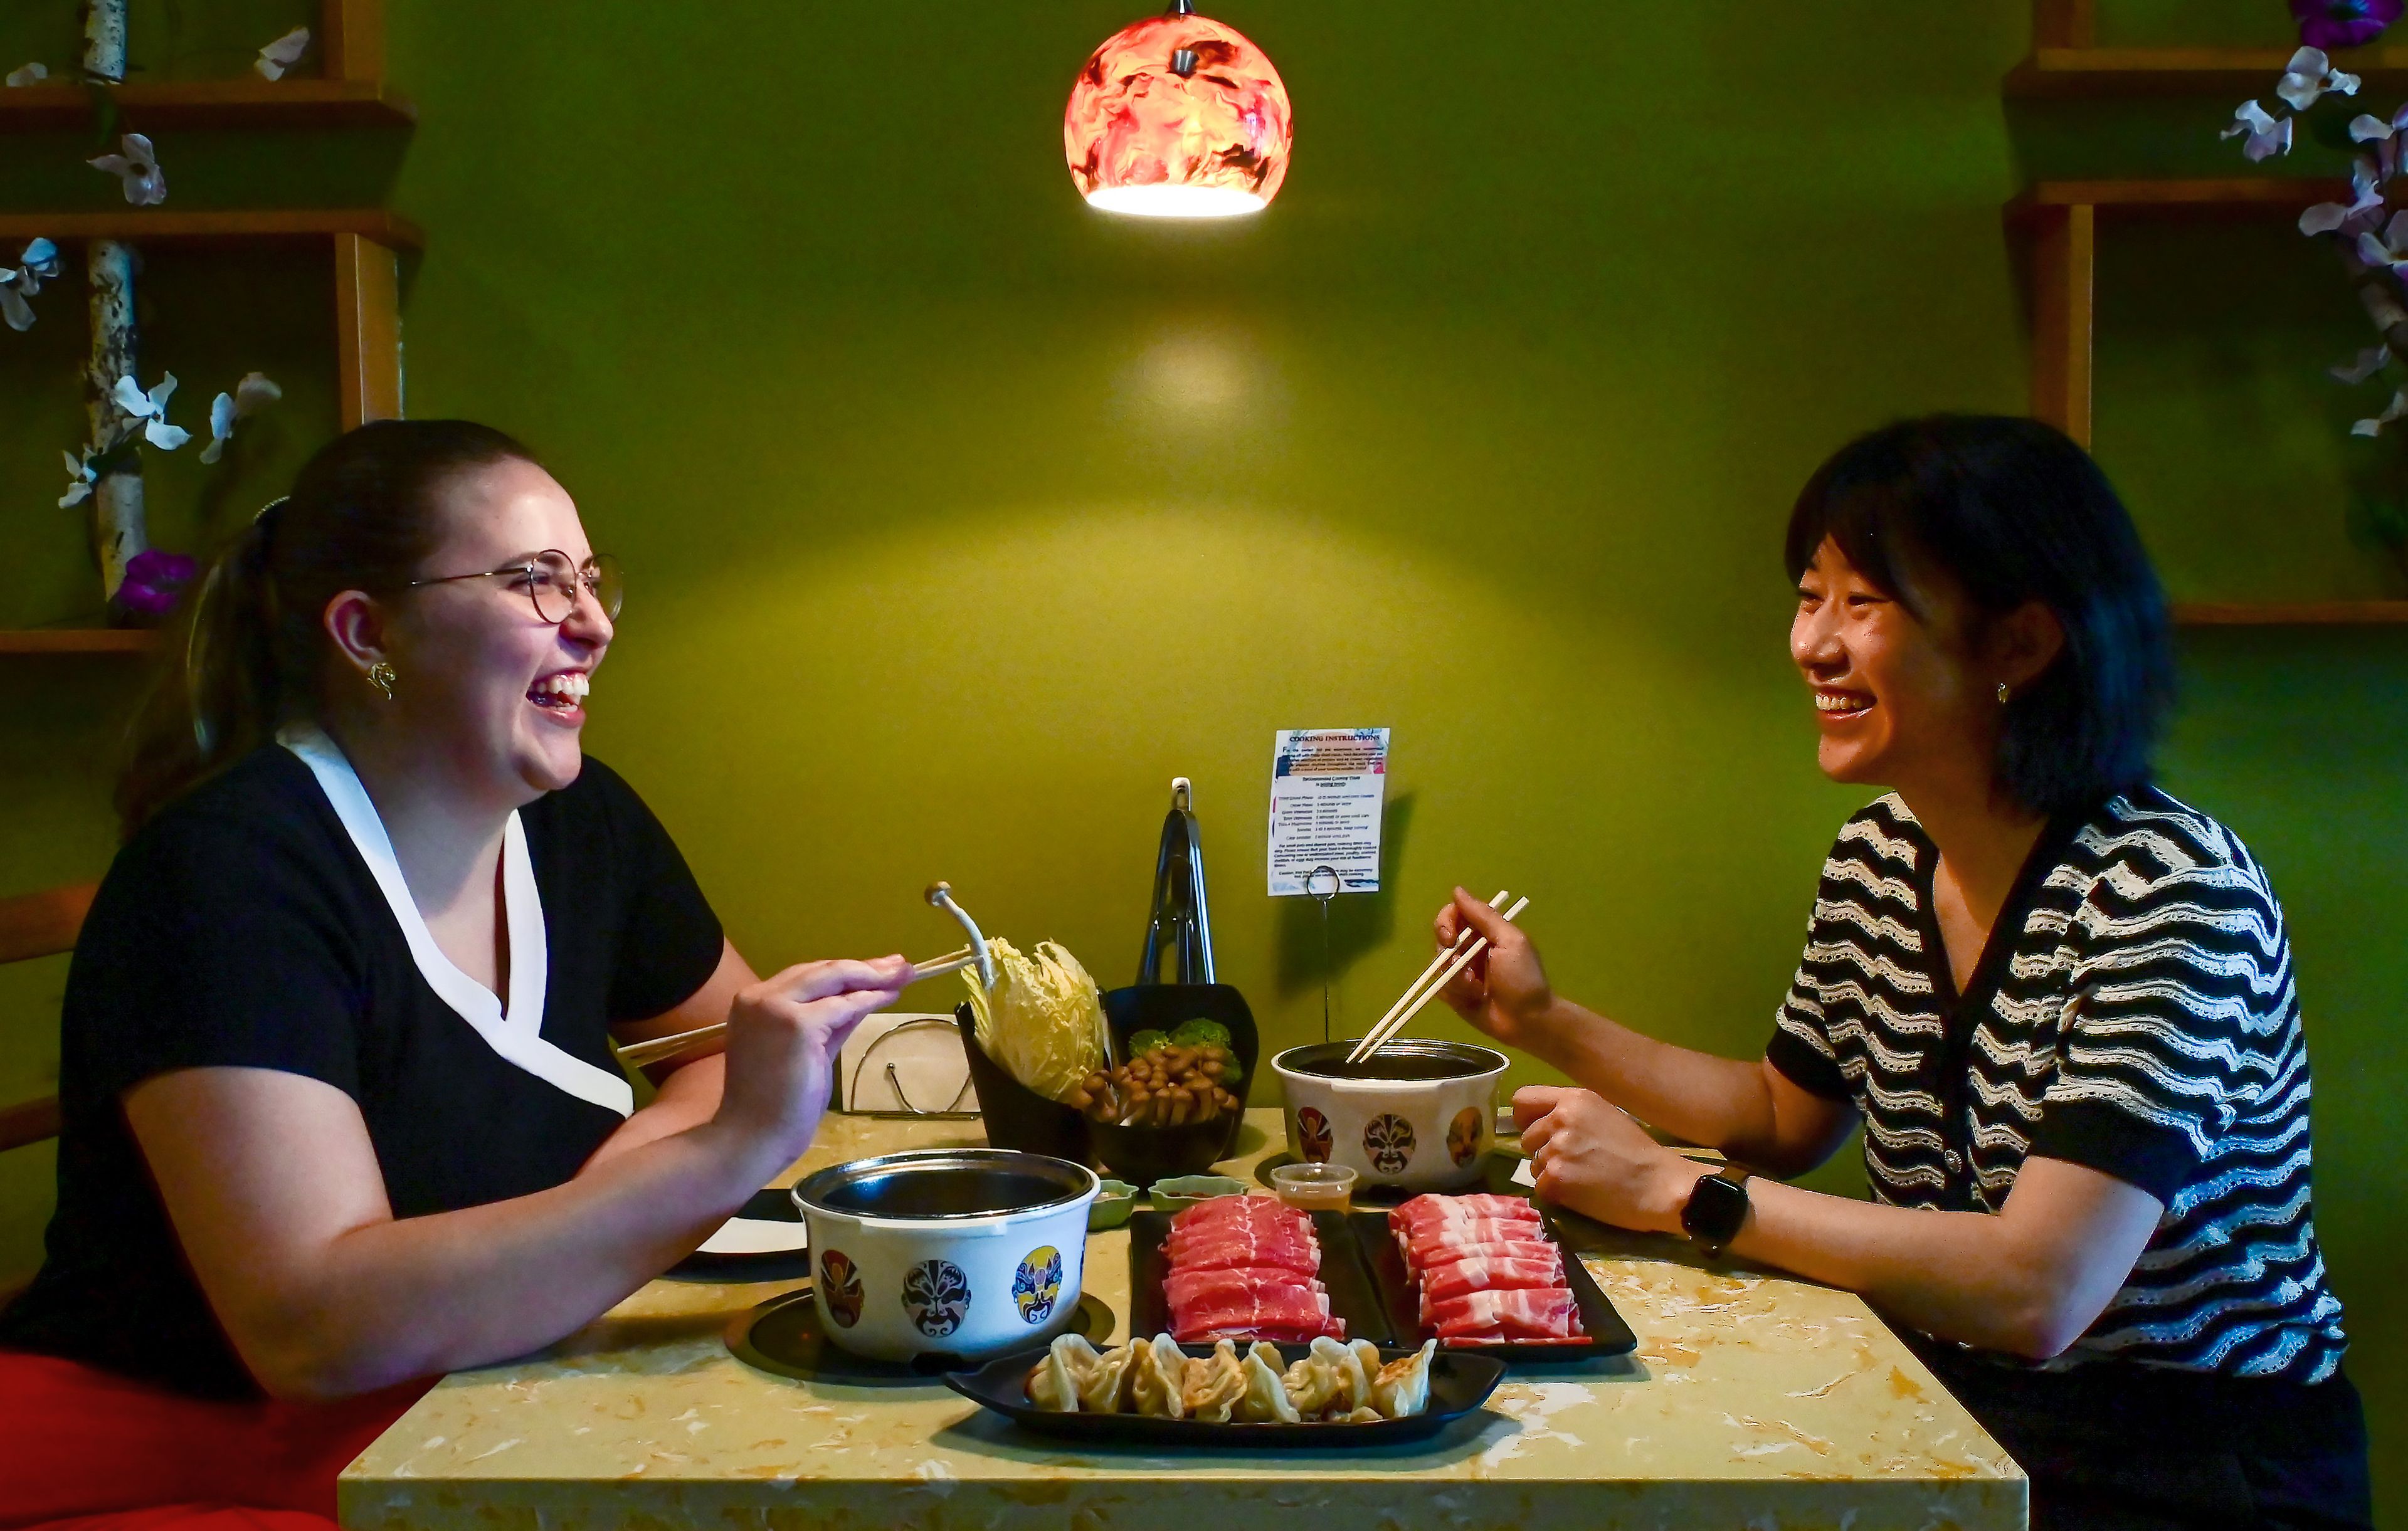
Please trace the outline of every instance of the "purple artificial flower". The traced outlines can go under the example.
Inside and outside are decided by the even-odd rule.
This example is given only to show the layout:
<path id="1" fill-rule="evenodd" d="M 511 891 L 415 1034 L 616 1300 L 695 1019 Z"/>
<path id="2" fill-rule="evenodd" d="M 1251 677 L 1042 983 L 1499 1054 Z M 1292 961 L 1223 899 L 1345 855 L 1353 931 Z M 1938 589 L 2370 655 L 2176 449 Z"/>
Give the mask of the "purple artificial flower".
<path id="1" fill-rule="evenodd" d="M 173 610 L 183 587 L 197 575 L 197 563 L 194 558 L 150 549 L 129 559 L 116 598 L 125 611 L 162 618 Z"/>
<path id="2" fill-rule="evenodd" d="M 2403 0 L 2291 0 L 2291 8 L 2300 27 L 2302 45 L 2326 50 L 2355 48 L 2372 41 L 2403 14 Z"/>

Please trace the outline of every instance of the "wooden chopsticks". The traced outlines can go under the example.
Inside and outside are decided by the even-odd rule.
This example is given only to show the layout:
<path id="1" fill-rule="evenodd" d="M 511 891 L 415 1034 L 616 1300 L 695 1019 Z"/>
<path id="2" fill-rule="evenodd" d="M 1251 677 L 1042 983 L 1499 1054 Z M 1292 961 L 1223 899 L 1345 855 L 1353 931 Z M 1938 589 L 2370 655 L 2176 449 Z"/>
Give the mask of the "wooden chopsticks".
<path id="1" fill-rule="evenodd" d="M 687 1031 L 632 1043 L 617 1049 L 618 1060 L 628 1066 L 644 1066 L 685 1052 L 722 1037 L 728 1026 L 722 1022 Z M 913 965 L 910 983 L 959 971 L 976 965 L 979 957 L 973 948 L 966 947 L 949 954 Z"/>
<path id="2" fill-rule="evenodd" d="M 1451 947 L 1437 956 L 1348 1056 L 1349 1065 L 1362 1061 L 1396 1037 L 1412 1019 L 1490 945 L 1467 924 Z M 1529 898 L 1522 897 L 1501 916 L 1509 923 L 1528 907 Z M 1504 902 L 1509 893 L 1502 889 L 1488 902 L 1492 910 Z"/>

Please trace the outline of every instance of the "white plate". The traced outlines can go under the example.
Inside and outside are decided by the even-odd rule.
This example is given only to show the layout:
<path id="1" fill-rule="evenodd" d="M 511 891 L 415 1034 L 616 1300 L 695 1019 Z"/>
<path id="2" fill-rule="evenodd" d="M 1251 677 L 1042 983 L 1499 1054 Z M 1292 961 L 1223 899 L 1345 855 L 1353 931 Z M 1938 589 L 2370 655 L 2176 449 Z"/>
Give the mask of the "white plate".
<path id="1" fill-rule="evenodd" d="M 728 1220 L 697 1248 L 696 1253 L 715 1255 L 740 1255 L 799 1252 L 809 1248 L 805 1224 L 799 1221 L 786 1222 L 737 1217 Z"/>

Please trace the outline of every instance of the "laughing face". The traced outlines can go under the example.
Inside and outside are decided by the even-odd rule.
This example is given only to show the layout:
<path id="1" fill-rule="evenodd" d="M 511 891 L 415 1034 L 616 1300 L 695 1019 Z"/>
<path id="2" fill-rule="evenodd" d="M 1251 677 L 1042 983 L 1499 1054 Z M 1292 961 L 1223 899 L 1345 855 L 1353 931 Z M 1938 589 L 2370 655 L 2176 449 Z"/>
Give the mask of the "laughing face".
<path id="1" fill-rule="evenodd" d="M 1818 765 L 1833 780 L 1905 788 L 1939 784 L 1987 786 L 2002 713 L 1994 692 L 2000 679 L 1970 653 L 1964 641 L 1963 603 L 1949 590 L 1916 588 L 1915 602 L 1923 616 L 1859 574 L 1832 540 L 1826 539 L 1799 580 L 1799 603 L 1791 637 L 1792 653 L 1810 692 L 1819 732 Z"/>
<path id="2" fill-rule="evenodd" d="M 567 619 L 555 624 L 539 617 L 523 579 L 500 575 L 423 586 L 398 604 L 393 627 L 393 662 L 400 679 L 393 708 L 421 738 L 439 740 L 460 780 L 485 783 L 496 797 L 520 803 L 571 783 L 582 768 L 580 737 L 591 680 L 612 638 L 613 626 L 591 594 L 580 594 Z M 581 568 L 594 555 L 570 496 L 540 466 L 512 459 L 464 471 L 442 490 L 445 534 L 422 571 L 431 578 L 517 565 L 548 550 L 562 551 Z"/>

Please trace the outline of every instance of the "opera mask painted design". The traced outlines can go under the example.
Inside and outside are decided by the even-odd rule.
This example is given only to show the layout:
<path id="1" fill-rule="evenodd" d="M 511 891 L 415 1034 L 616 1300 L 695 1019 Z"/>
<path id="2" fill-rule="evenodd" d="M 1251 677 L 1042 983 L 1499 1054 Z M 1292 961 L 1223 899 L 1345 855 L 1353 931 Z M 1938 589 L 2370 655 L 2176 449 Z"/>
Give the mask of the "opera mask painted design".
<path id="1" fill-rule="evenodd" d="M 1408 1166 L 1416 1146 L 1416 1137 L 1411 1123 L 1401 1115 L 1387 1113 L 1373 1117 L 1365 1126 L 1362 1138 L 1363 1150 L 1374 1170 L 1383 1175 L 1399 1175 Z"/>
<path id="2" fill-rule="evenodd" d="M 839 1251 L 828 1250 L 822 1254 L 820 1262 L 820 1291 L 829 1316 L 840 1325 L 849 1328 L 856 1324 L 862 1313 L 864 1295 L 859 1271 L 849 1257 Z"/>
<path id="3" fill-rule="evenodd" d="M 1043 1323 L 1054 1312 L 1062 1286 L 1063 1266 L 1061 1252 L 1052 1246 L 1042 1246 L 1030 1252 L 1019 1265 L 1013 1281 L 1012 1295 L 1023 1322 L 1033 1325 Z"/>
<path id="4" fill-rule="evenodd" d="M 961 1267 L 942 1259 L 931 1259 L 911 1266 L 906 1275 L 901 1296 L 907 1314 L 923 1334 L 934 1339 L 949 1337 L 959 1327 L 973 1298 L 968 1281 Z"/>
<path id="5" fill-rule="evenodd" d="M 1327 1117 L 1314 1107 L 1299 1108 L 1297 1116 L 1297 1140 L 1301 1157 L 1308 1162 L 1324 1163 L 1329 1161 L 1334 1146 L 1334 1134 Z"/>
<path id="6" fill-rule="evenodd" d="M 1483 1112 L 1477 1107 L 1465 1107 L 1452 1119 L 1447 1135 L 1447 1148 L 1451 1161 L 1457 1166 L 1466 1165 L 1481 1152 L 1483 1138 Z"/>

